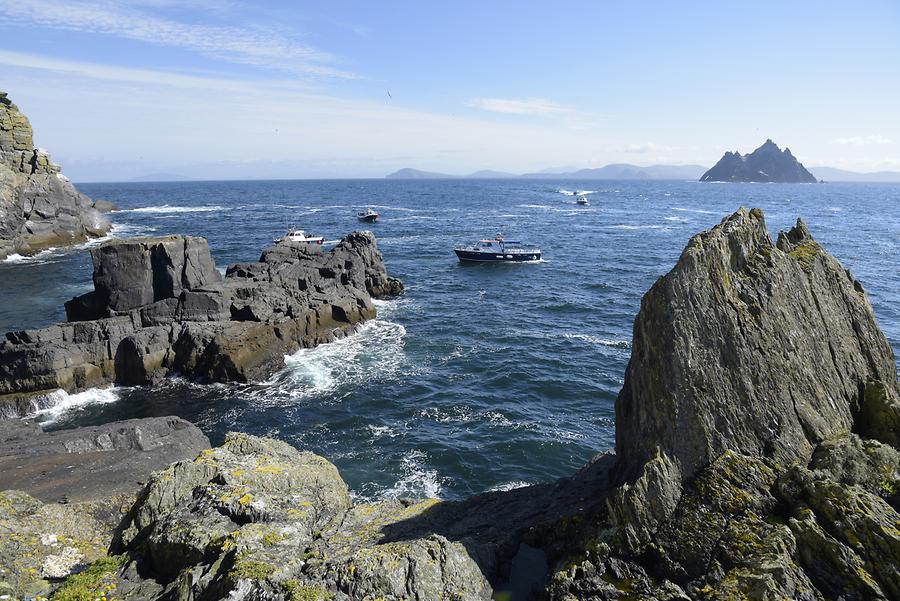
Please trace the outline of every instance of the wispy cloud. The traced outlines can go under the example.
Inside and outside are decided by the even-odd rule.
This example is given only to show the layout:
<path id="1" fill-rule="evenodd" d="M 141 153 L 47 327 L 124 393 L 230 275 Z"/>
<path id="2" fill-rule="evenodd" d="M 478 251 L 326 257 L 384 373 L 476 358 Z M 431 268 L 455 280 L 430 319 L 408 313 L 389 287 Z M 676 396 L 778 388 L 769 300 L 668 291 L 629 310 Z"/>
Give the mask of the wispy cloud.
<path id="1" fill-rule="evenodd" d="M 893 141 L 881 135 L 876 134 L 875 135 L 848 137 L 838 138 L 832 141 L 834 144 L 859 146 L 872 145 L 881 145 L 892 144 Z"/>
<path id="2" fill-rule="evenodd" d="M 53 0 L 43 0 L 39 2 L 22 2 L 15 0 L 0 0 L 0 22 L 10 22 L 66 30 L 108 35 L 155 44 L 188 49 L 210 57 L 234 63 L 276 69 L 297 74 L 342 78 L 356 78 L 356 74 L 334 67 L 338 60 L 335 56 L 296 41 L 282 31 L 263 28 L 208 25 L 183 22 L 155 16 L 144 10 L 107 2 L 60 2 Z"/>
<path id="3" fill-rule="evenodd" d="M 507 114 L 544 116 L 559 115 L 573 112 L 573 110 L 550 100 L 538 98 L 528 99 L 476 98 L 468 102 L 467 106 L 491 112 Z"/>

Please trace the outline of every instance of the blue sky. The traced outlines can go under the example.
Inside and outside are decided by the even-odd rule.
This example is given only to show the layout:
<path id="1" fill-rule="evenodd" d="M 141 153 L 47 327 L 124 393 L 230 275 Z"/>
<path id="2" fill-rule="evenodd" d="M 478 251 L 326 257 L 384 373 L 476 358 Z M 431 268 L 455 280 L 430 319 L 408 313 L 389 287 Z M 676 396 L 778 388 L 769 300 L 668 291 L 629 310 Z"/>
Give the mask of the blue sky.
<path id="1" fill-rule="evenodd" d="M 379 177 L 405 165 L 457 174 L 484 168 L 521 172 L 559 166 L 592 167 L 614 162 L 712 165 L 726 149 L 748 152 L 770 137 L 810 166 L 823 164 L 857 170 L 900 169 L 900 3 L 894 2 L 527 2 L 278 2 L 139 0 L 120 1 L 0 0 L 0 86 L 31 118 L 38 144 L 50 150 L 69 176 L 79 181 L 124 180 L 156 171 L 209 178 Z"/>

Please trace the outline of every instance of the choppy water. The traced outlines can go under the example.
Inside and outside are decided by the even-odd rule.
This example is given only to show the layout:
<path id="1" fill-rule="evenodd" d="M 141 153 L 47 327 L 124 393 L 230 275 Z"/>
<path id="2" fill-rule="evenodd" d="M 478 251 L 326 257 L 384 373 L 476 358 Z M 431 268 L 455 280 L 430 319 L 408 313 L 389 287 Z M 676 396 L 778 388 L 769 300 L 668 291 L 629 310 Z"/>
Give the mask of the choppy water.
<path id="1" fill-rule="evenodd" d="M 763 207 L 772 231 L 791 226 L 799 214 L 807 220 L 814 235 L 862 281 L 897 355 L 900 348 L 900 185 L 722 185 L 688 182 L 456 181 L 349 180 L 80 185 L 86 194 L 115 201 L 124 210 L 111 216 L 120 235 L 183 233 L 208 237 L 217 265 L 257 259 L 262 248 L 291 224 L 335 239 L 358 227 L 354 212 L 368 205 L 377 207 L 385 220 L 373 226 L 391 273 L 406 282 L 408 293 L 399 300 L 378 303 L 379 317 L 350 338 L 288 357 L 286 369 L 261 384 L 203 386 L 175 380 L 158 389 L 117 389 L 60 396 L 61 404 L 39 416 L 51 427 L 82 425 L 129 417 L 176 414 L 195 422 L 217 442 L 231 429 L 275 436 L 333 459 L 356 494 L 366 498 L 425 494 L 451 497 L 548 480 L 571 473 L 596 452 L 613 446 L 615 400 L 630 351 L 631 326 L 643 292 L 673 265 L 690 235 L 715 224 L 740 205 Z M 62 302 L 91 288 L 89 255 L 83 248 L 0 262 L 0 331 L 44 326 L 63 318 Z M 452 245 L 499 232 L 541 245 L 545 262 L 529 265 L 460 265 L 452 254 Z M 572 191 L 590 189 L 590 207 L 576 206 Z"/>

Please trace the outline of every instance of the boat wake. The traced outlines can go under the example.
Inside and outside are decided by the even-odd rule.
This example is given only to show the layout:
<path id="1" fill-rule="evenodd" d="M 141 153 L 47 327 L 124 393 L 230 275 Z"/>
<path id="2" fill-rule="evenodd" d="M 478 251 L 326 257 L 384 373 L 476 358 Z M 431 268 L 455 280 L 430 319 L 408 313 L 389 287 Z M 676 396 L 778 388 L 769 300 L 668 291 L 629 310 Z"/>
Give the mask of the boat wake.
<path id="1" fill-rule="evenodd" d="M 226 211 L 230 209 L 219 205 L 199 206 L 195 207 L 185 206 L 172 206 L 165 204 L 166 205 L 144 207 L 129 209 L 124 209 L 119 212 L 151 213 L 162 214 L 192 213 Z"/>

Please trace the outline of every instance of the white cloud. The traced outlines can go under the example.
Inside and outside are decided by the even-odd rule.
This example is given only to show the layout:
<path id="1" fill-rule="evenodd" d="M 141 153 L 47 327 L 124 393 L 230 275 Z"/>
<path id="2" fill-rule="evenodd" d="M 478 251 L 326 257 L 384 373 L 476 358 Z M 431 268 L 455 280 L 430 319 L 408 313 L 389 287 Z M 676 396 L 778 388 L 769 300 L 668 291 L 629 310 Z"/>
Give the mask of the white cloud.
<path id="1" fill-rule="evenodd" d="M 531 115 L 544 116 L 564 114 L 574 112 L 570 109 L 550 100 L 537 98 L 533 99 L 520 99 L 476 98 L 467 103 L 467 106 L 491 112 L 518 115 Z"/>
<path id="2" fill-rule="evenodd" d="M 356 78 L 355 74 L 335 68 L 336 57 L 286 37 L 281 31 L 259 28 L 207 25 L 188 23 L 155 17 L 146 12 L 107 2 L 59 2 L 52 0 L 37 2 L 22 2 L 15 0 L 0 0 L 0 21 L 19 23 L 64 30 L 110 35 L 160 45 L 184 48 L 211 57 L 235 63 L 277 69 L 293 73 L 342 78 Z"/>
<path id="3" fill-rule="evenodd" d="M 646 153 L 658 149 L 658 146 L 652 142 L 645 142 L 647 143 L 635 144 L 630 144 L 623 150 L 628 153 Z"/>
<path id="4" fill-rule="evenodd" d="M 859 146 L 870 145 L 881 145 L 892 144 L 893 141 L 881 135 L 875 134 L 876 135 L 861 136 L 838 138 L 832 141 L 834 144 Z"/>

